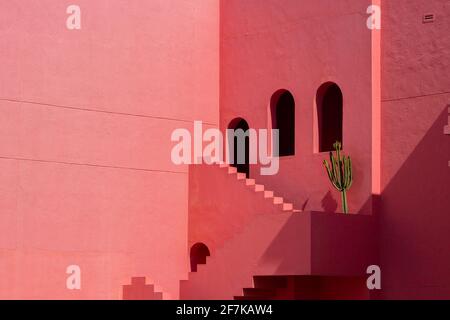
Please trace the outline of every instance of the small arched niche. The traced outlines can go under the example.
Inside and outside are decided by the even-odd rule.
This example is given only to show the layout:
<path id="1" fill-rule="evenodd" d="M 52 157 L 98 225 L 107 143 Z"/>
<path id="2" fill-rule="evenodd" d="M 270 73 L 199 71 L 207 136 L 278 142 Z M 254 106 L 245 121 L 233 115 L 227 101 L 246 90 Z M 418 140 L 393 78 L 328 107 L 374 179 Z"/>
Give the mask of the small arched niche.
<path id="1" fill-rule="evenodd" d="M 193 272 L 197 272 L 197 268 L 198 264 L 206 264 L 206 257 L 211 255 L 208 247 L 203 243 L 196 243 L 191 247 L 190 252 L 190 257 L 191 271 Z"/>

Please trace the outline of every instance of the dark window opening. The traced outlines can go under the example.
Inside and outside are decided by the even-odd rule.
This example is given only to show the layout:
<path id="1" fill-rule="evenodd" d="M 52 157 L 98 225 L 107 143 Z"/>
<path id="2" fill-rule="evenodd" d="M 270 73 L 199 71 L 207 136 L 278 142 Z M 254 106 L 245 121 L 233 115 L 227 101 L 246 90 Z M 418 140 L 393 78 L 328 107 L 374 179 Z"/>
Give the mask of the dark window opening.
<path id="1" fill-rule="evenodd" d="M 317 105 L 318 124 L 319 142 L 319 152 L 326 152 L 334 150 L 333 144 L 337 141 L 343 143 L 343 96 L 339 86 L 334 83 L 329 82 L 322 85 L 318 90 L 316 99 Z"/>
<path id="2" fill-rule="evenodd" d="M 279 156 L 286 156 L 295 155 L 295 103 L 294 98 L 290 92 L 285 90 L 279 90 L 272 96 L 271 103 L 272 129 L 279 129 Z"/>
<path id="3" fill-rule="evenodd" d="M 244 149 L 245 154 L 243 156 L 245 160 L 244 163 L 238 163 L 238 159 L 239 153 L 238 146 L 239 142 L 237 136 L 234 137 L 233 156 L 234 156 L 233 160 L 233 164 L 230 166 L 236 167 L 238 172 L 245 173 L 247 178 L 249 178 L 250 171 L 249 158 L 249 135 L 246 135 L 244 144 L 245 143 Z M 249 127 L 248 123 L 244 119 L 240 118 L 236 118 L 230 122 L 229 129 L 237 130 L 241 129 L 244 133 L 248 133 Z M 241 157 L 242 159 L 242 154 Z"/>

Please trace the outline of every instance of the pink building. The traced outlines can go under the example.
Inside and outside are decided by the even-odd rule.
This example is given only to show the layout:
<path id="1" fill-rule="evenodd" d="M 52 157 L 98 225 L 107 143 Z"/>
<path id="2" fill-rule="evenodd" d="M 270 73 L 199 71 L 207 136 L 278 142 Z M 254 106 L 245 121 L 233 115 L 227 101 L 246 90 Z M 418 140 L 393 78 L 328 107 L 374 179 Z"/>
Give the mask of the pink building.
<path id="1" fill-rule="evenodd" d="M 450 34 L 450 3 L 445 0 L 315 0 L 126 0 L 20 1 L 0 2 L 0 131 L 0 299 L 367 299 L 450 299 L 450 109 Z M 229 165 L 176 165 L 171 159 L 173 131 L 181 127 L 193 131 L 194 121 L 202 121 L 204 129 L 280 129 L 279 173 L 270 176 L 260 175 L 260 164 Z M 354 182 L 348 193 L 350 214 L 342 214 L 340 194 L 331 186 L 322 164 L 336 139 L 343 142 L 343 151 L 352 157 Z M 366 283 L 369 266 L 380 266 L 381 289 L 369 290 Z M 76 289 L 70 286 L 72 265 L 79 267 Z M 77 21 L 80 28 L 67 28 Z M 66 10 L 76 4 L 78 11 Z"/>

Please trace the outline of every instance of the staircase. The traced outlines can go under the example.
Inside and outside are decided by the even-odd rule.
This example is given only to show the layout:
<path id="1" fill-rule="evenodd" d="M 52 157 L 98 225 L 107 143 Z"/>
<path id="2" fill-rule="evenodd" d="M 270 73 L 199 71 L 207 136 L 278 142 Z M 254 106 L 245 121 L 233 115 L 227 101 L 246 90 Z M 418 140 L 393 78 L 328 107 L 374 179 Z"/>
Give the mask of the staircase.
<path id="1" fill-rule="evenodd" d="M 188 278 L 180 281 L 180 300 L 230 300 L 235 298 L 239 300 L 290 299 L 317 297 L 316 293 L 310 290 L 307 283 L 322 288 L 321 295 L 338 282 L 320 275 L 342 276 L 365 275 L 366 268 L 373 262 L 372 255 L 375 236 L 372 228 L 374 224 L 370 216 L 330 214 L 311 212 L 303 212 L 295 208 L 293 204 L 255 180 L 246 178 L 246 174 L 237 172 L 236 168 L 223 164 L 215 166 L 197 167 L 190 169 L 189 220 L 189 243 L 204 242 L 211 248 L 211 255 L 206 258 L 206 264 L 199 264 L 196 272 L 189 272 Z"/>
<path id="2" fill-rule="evenodd" d="M 226 171 L 228 175 L 232 176 L 234 178 L 238 181 L 242 181 L 245 185 L 256 193 L 262 194 L 265 199 L 272 202 L 277 208 L 284 212 L 302 212 L 298 209 L 294 209 L 294 205 L 292 203 L 286 202 L 284 198 L 279 196 L 275 195 L 274 191 L 266 190 L 265 186 L 261 184 L 257 184 L 255 179 L 246 178 L 246 174 L 238 172 L 236 167 L 233 167 L 227 164 L 220 164 L 219 166 L 222 170 Z"/>
<path id="3" fill-rule="evenodd" d="M 254 288 L 243 288 L 243 295 L 234 297 L 235 300 L 358 300 L 369 299 L 369 294 L 366 286 L 365 277 L 345 277 L 329 276 L 300 275 L 296 276 L 254 276 Z"/>
<path id="4" fill-rule="evenodd" d="M 268 250 L 271 245 L 286 223 L 295 214 L 291 212 L 282 212 L 278 215 L 268 214 L 259 214 L 252 223 L 238 233 L 210 256 L 206 258 L 206 264 L 197 265 L 197 272 L 190 272 L 187 280 L 180 280 L 180 297 L 187 300 L 206 299 L 229 300 L 242 293 L 242 288 L 252 286 L 252 276 L 260 272 L 264 274 L 276 274 L 279 264 L 285 255 L 288 254 L 287 250 L 301 250 L 297 245 L 283 249 L 281 243 Z M 274 259 L 273 263 L 261 263 L 265 258 L 265 252 L 269 253 L 267 259 Z M 288 261 L 289 265 L 295 264 L 295 261 Z M 291 229 L 290 235 L 295 236 Z"/>
<path id="5" fill-rule="evenodd" d="M 268 189 L 263 185 L 257 183 L 255 179 L 247 178 L 245 173 L 239 173 L 236 168 L 225 164 L 221 164 L 204 170 L 220 170 L 221 180 L 224 175 L 234 190 L 238 190 L 240 199 L 246 199 L 244 203 L 251 203 L 244 219 L 232 231 L 232 236 L 225 239 L 226 241 L 220 242 L 210 256 L 206 257 L 206 264 L 199 264 L 196 272 L 189 272 L 188 279 L 180 281 L 180 291 L 181 299 L 232 299 L 234 295 L 238 295 L 245 284 L 248 286 L 252 285 L 253 270 L 251 266 L 255 265 L 262 254 L 279 230 L 276 226 L 282 227 L 291 216 L 301 212 L 301 210 L 294 208 L 293 203 L 286 201 L 283 197 Z M 229 287 L 225 290 L 219 291 L 196 295 L 206 289 L 200 289 L 197 284 L 211 283 L 209 277 L 214 278 L 219 282 L 221 278 L 214 275 L 229 272 L 233 269 L 225 268 L 228 270 L 218 271 L 226 266 L 229 259 L 245 260 L 246 267 L 235 271 L 232 283 L 219 283 L 212 288 Z M 243 244 L 251 242 L 253 246 L 247 247 Z M 265 238 L 269 243 L 265 243 L 261 238 Z M 265 237 L 270 233 L 273 237 Z M 261 231 L 265 229 L 269 232 Z M 250 252 L 246 252 L 249 248 Z"/>
<path id="6" fill-rule="evenodd" d="M 254 276 L 253 279 L 254 287 L 250 288 L 243 288 L 243 295 L 234 297 L 235 300 L 274 300 L 281 295 L 279 293 L 282 289 L 286 289 L 288 286 L 288 277 L 284 276 Z"/>
<path id="7" fill-rule="evenodd" d="M 223 163 L 219 165 L 192 165 L 189 169 L 189 247 L 199 242 L 207 245 L 212 255 L 245 227 L 251 223 L 255 217 L 261 214 L 298 213 L 302 211 L 294 208 L 294 204 L 258 182 L 254 179 L 247 179 L 245 173 L 239 173 L 236 168 Z"/>

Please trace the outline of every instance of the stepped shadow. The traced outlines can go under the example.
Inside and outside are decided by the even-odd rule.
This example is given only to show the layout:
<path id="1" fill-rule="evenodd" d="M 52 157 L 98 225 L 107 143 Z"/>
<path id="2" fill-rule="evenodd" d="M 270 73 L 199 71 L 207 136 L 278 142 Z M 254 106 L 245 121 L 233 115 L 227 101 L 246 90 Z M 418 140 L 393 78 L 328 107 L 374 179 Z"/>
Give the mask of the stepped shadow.
<path id="1" fill-rule="evenodd" d="M 273 269 L 278 273 L 288 272 L 293 269 L 307 272 L 309 268 L 309 259 L 301 259 L 308 256 L 308 254 L 297 254 L 300 253 L 308 253 L 310 248 L 310 242 L 308 238 L 309 232 L 309 223 L 310 219 L 308 215 L 302 213 L 300 214 L 292 215 L 284 221 L 281 228 L 278 233 L 274 235 L 272 240 L 261 257 L 258 264 L 268 266 Z"/>
<path id="2" fill-rule="evenodd" d="M 450 257 L 449 253 L 450 233 L 450 169 L 447 164 L 450 159 L 450 137 L 444 134 L 443 129 L 449 120 L 446 106 L 407 159 L 382 191 L 379 216 L 381 265 L 386 283 L 390 283 L 393 287 L 391 292 L 396 292 L 398 298 L 431 298 L 440 291 L 439 298 L 443 298 L 443 294 L 450 299 Z M 407 290 L 406 286 L 412 284 L 419 290 Z"/>
<path id="3" fill-rule="evenodd" d="M 332 191 L 328 191 L 324 197 L 321 202 L 322 210 L 323 208 L 324 212 L 328 212 L 335 213 L 338 207 L 338 203 L 337 202 L 334 198 L 331 192 Z"/>

